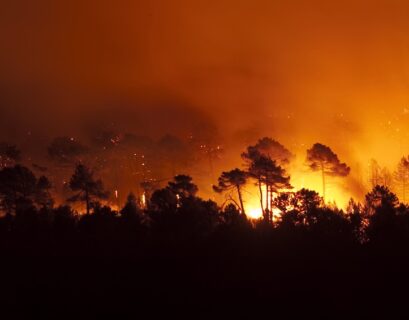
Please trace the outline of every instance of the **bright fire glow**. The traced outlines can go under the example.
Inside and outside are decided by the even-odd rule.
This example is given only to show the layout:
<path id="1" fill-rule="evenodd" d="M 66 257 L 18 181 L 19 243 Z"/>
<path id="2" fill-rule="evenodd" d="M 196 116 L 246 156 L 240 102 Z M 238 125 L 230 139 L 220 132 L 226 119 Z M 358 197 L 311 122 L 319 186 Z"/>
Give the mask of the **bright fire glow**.
<path id="1" fill-rule="evenodd" d="M 258 192 L 258 188 L 254 187 L 249 187 L 251 190 L 250 196 L 247 200 L 245 204 L 246 215 L 250 218 L 253 219 L 259 219 L 263 217 L 263 211 L 261 208 L 261 206 Z M 275 220 L 281 216 L 281 212 L 280 210 L 276 208 L 272 208 L 274 220 Z M 266 198 L 265 190 L 262 190 L 264 202 Z M 265 205 L 264 203 L 262 204 Z"/>
<path id="2" fill-rule="evenodd" d="M 246 210 L 246 214 L 249 218 L 254 219 L 258 219 L 262 217 L 263 215 L 262 211 L 260 206 L 258 207 L 250 207 Z"/>

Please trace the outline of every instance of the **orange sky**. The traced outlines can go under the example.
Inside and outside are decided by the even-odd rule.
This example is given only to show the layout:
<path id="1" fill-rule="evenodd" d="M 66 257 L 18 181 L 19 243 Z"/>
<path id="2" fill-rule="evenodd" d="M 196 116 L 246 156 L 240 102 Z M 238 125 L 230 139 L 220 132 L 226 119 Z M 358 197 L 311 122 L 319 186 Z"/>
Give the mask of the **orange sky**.
<path id="1" fill-rule="evenodd" d="M 300 1 L 234 0 L 91 1 L 14 0 L 3 3 L 0 13 L 0 123 L 3 136 L 17 140 L 28 130 L 61 133 L 80 129 L 79 116 L 111 117 L 114 108 L 116 120 L 128 128 L 149 132 L 180 130 L 181 126 L 191 131 L 189 119 L 205 119 L 219 127 L 219 131 L 231 140 L 242 132 L 252 132 L 254 136 L 269 135 L 280 140 L 290 148 L 303 150 L 317 140 L 330 145 L 349 163 L 364 163 L 373 156 L 386 165 L 394 165 L 402 154 L 409 153 L 409 2 L 389 0 Z M 178 115 L 173 125 L 167 118 Z M 149 117 L 148 123 L 139 119 Z"/>

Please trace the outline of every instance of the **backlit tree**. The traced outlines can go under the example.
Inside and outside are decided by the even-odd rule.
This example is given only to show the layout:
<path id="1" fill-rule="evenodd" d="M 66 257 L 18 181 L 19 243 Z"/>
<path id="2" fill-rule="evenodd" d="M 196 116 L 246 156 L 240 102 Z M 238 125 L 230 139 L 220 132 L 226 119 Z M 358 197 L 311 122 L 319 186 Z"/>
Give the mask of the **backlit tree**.
<path id="1" fill-rule="evenodd" d="M 400 190 L 401 199 L 405 204 L 406 202 L 406 197 L 409 178 L 409 156 L 407 157 L 402 157 L 399 163 L 398 164 L 396 171 L 394 173 L 394 178 L 395 182 L 399 188 Z"/>
<path id="2" fill-rule="evenodd" d="M 306 161 L 312 171 L 317 171 L 321 172 L 322 178 L 323 198 L 325 201 L 326 191 L 326 176 L 339 177 L 345 177 L 350 173 L 350 169 L 345 163 L 341 163 L 338 157 L 328 146 L 318 143 L 317 143 L 312 146 L 312 148 L 307 150 L 307 157 Z"/>
<path id="3" fill-rule="evenodd" d="M 237 168 L 230 171 L 222 172 L 221 176 L 218 178 L 218 182 L 217 186 L 213 186 L 213 188 L 217 193 L 232 191 L 230 190 L 235 190 L 237 193 L 242 213 L 245 214 L 245 210 L 243 202 L 242 189 L 245 184 L 246 184 L 248 175 L 247 173 Z"/>
<path id="4" fill-rule="evenodd" d="M 74 173 L 71 178 L 70 183 L 70 187 L 72 191 L 76 192 L 76 194 L 67 200 L 72 202 L 83 201 L 86 205 L 86 213 L 89 214 L 92 200 L 97 199 L 108 199 L 108 193 L 104 189 L 102 181 L 94 178 L 94 173 L 90 169 L 80 163 L 76 168 Z"/>

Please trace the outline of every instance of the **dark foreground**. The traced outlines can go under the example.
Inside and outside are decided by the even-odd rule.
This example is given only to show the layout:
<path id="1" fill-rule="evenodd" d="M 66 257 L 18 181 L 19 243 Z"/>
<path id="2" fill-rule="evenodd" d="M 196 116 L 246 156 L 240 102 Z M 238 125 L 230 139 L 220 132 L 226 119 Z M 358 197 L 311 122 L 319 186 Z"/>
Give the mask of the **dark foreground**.
<path id="1" fill-rule="evenodd" d="M 37 208 L 29 202 L 17 201 L 14 211 L 0 219 L 0 287 L 1 319 L 21 318 L 26 319 L 100 319 L 104 316 L 115 319 L 127 318 L 138 319 L 163 318 L 168 319 L 230 319 L 287 318 L 299 316 L 305 319 L 376 319 L 408 318 L 409 314 L 409 206 L 398 203 L 397 199 L 387 188 L 379 186 L 366 196 L 365 206 L 352 203 L 346 212 L 322 205 L 316 192 L 302 190 L 292 195 L 291 210 L 284 210 L 280 220 L 272 222 L 267 214 L 262 222 L 250 221 L 233 206 L 220 210 L 215 203 L 190 195 L 178 199 L 168 188 L 155 192 L 150 209 L 140 210 L 131 196 L 120 213 L 99 205 L 93 205 L 92 213 L 79 216 L 69 206 Z"/>
<path id="2" fill-rule="evenodd" d="M 65 237 L 45 235 L 27 238 L 21 235 L 18 239 L 11 237 L 3 238 L 1 245 L 1 300 L 3 319 L 14 317 L 43 319 L 80 318 L 101 318 L 104 314 L 116 318 L 168 318 L 213 319 L 217 318 L 234 319 L 246 319 L 300 316 L 331 319 L 336 318 L 394 318 L 408 314 L 409 280 L 408 250 L 394 250 L 390 248 L 374 248 L 370 246 L 349 246 L 323 242 L 318 239 L 282 239 L 271 233 L 257 234 L 251 232 L 237 237 L 233 235 L 215 235 L 205 240 L 185 239 L 138 240 L 119 235 L 117 239 L 88 236 Z"/>

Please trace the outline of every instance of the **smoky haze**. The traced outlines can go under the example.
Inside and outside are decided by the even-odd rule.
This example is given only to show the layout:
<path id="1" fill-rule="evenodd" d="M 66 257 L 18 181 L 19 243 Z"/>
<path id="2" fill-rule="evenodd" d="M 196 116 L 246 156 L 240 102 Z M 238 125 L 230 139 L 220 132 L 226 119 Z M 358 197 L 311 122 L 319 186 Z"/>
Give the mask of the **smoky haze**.
<path id="1" fill-rule="evenodd" d="M 301 158 L 311 144 L 318 141 L 329 145 L 353 168 L 364 168 L 369 158 L 375 158 L 385 165 L 394 166 L 401 155 L 408 153 L 409 86 L 409 36 L 409 4 L 405 1 L 261 1 L 190 1 L 186 0 L 140 1 L 53 1 L 47 0 L 31 1 L 15 0 L 3 4 L 0 16 L 0 91 L 1 133 L 5 139 L 18 143 L 37 155 L 55 135 L 83 136 L 91 124 L 115 125 L 117 130 L 148 135 L 156 139 L 168 132 L 185 138 L 190 134 L 216 137 L 227 149 L 225 163 L 216 169 L 240 164 L 240 149 L 265 135 L 278 139 Z M 360 189 L 356 174 L 349 183 L 349 189 Z"/>

